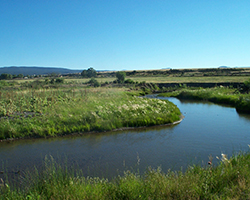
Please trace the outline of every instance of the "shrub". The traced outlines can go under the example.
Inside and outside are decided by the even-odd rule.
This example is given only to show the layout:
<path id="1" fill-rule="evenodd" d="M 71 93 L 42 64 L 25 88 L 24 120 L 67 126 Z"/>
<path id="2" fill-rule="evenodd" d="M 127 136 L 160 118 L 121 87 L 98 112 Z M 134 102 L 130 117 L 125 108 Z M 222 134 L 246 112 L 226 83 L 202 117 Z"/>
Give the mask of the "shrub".
<path id="1" fill-rule="evenodd" d="M 62 78 L 57 78 L 55 82 L 58 83 L 63 83 L 64 81 L 64 79 Z"/>
<path id="2" fill-rule="evenodd" d="M 131 79 L 126 79 L 124 83 L 131 84 L 135 84 L 135 82 Z"/>
<path id="3" fill-rule="evenodd" d="M 88 83 L 92 86 L 95 87 L 100 87 L 100 83 L 94 78 L 91 78 Z"/>

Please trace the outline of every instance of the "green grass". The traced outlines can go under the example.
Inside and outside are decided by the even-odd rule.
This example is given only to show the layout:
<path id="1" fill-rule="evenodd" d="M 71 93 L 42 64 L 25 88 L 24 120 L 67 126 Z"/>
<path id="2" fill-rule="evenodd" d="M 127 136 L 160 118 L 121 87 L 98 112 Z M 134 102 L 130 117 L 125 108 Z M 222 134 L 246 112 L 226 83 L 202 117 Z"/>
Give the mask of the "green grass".
<path id="1" fill-rule="evenodd" d="M 174 91 L 162 94 L 160 95 L 163 96 L 173 96 L 182 99 L 190 99 L 210 101 L 215 103 L 222 104 L 227 104 L 232 106 L 236 108 L 237 111 L 250 114 L 250 94 L 243 94 L 239 93 L 239 91 L 235 89 L 226 87 L 217 87 L 213 88 L 205 88 L 207 89 L 201 88 L 180 88 Z"/>
<path id="2" fill-rule="evenodd" d="M 125 89 L 93 88 L 67 89 L 61 88 L 59 89 L 48 89 L 17 91 L 7 91 L 1 92 L 0 109 L 0 139 L 28 137 L 42 137 L 84 132 L 93 131 L 107 131 L 124 127 L 135 127 L 148 126 L 171 123 L 179 120 L 180 112 L 178 108 L 170 102 L 154 99 L 150 99 L 135 97 L 127 94 Z"/>
<path id="3" fill-rule="evenodd" d="M 190 166 L 186 172 L 177 172 L 169 171 L 166 173 L 162 172 L 160 168 L 156 169 L 149 168 L 145 173 L 141 175 L 135 172 L 125 171 L 124 175 L 115 177 L 111 180 L 95 177 L 82 177 L 80 169 L 76 170 L 63 167 L 55 162 L 52 157 L 45 160 L 44 169 L 41 173 L 26 173 L 22 181 L 22 188 L 18 187 L 13 188 L 6 182 L 2 181 L 1 194 L 0 199 L 250 199 L 250 153 L 241 153 L 228 159 L 222 154 L 220 165 L 216 166 L 210 165 L 202 167 L 200 166 Z"/>

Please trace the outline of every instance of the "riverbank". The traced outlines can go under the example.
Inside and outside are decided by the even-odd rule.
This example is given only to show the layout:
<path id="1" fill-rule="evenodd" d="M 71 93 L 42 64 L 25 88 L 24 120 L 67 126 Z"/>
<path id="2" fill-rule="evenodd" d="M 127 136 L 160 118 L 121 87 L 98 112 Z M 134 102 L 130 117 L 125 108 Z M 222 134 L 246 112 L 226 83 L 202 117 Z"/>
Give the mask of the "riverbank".
<path id="1" fill-rule="evenodd" d="M 24 189 L 13 188 L 6 182 L 0 180 L 2 192 L 1 198 L 6 199 L 96 199 L 184 199 L 249 199 L 249 175 L 250 158 L 248 153 L 243 154 L 236 155 L 229 159 L 224 155 L 220 158 L 221 162 L 216 168 L 214 165 L 216 158 L 210 158 L 209 163 L 202 167 L 192 165 L 185 173 L 181 172 L 176 172 L 170 171 L 167 173 L 162 172 L 160 168 L 156 169 L 149 169 L 145 174 L 141 175 L 135 170 L 132 172 L 126 171 L 123 176 L 119 176 L 109 180 L 98 177 L 83 177 L 80 170 L 67 168 L 47 159 L 46 169 L 39 174 L 30 174 L 27 178 L 23 179 Z M 214 88 L 217 92 L 221 93 L 224 91 L 230 92 L 229 88 Z M 185 88 L 190 90 L 190 88 Z"/>
<path id="2" fill-rule="evenodd" d="M 228 159 L 226 155 L 222 154 L 220 159 L 221 161 L 217 167 L 213 166 L 213 159 L 211 156 L 207 166 L 202 167 L 198 166 L 190 166 L 186 172 L 176 172 L 170 171 L 167 173 L 162 172 L 160 168 L 155 169 L 149 168 L 142 176 L 137 172 L 126 171 L 123 176 L 118 176 L 111 180 L 94 177 L 83 177 L 80 170 L 68 169 L 56 163 L 52 157 L 45 159 L 45 169 L 40 173 L 27 173 L 23 180 L 25 185 L 24 189 L 12 188 L 8 183 L 1 180 L 1 184 L 0 188 L 1 194 L 0 199 L 250 199 L 250 153 L 241 153 Z"/>
<path id="3" fill-rule="evenodd" d="M 245 94 L 241 94 L 238 90 L 230 87 L 224 87 L 202 88 L 196 88 L 180 87 L 179 89 L 173 90 L 169 92 L 160 94 L 160 96 L 167 96 L 176 97 L 180 99 L 189 99 L 207 101 L 220 104 L 226 104 L 236 108 L 237 112 L 243 113 L 250 114 L 250 94 L 246 93 Z"/>
<path id="4" fill-rule="evenodd" d="M 67 90 L 63 89 L 51 89 L 16 91 L 4 91 L 1 93 L 2 97 L 0 104 L 0 139 L 19 138 L 52 137 L 76 133 L 109 131 L 121 128 L 149 126 L 167 124 L 180 120 L 181 113 L 177 107 L 170 102 L 157 99 L 149 99 L 136 97 L 129 93 L 123 88 L 84 88 Z"/>

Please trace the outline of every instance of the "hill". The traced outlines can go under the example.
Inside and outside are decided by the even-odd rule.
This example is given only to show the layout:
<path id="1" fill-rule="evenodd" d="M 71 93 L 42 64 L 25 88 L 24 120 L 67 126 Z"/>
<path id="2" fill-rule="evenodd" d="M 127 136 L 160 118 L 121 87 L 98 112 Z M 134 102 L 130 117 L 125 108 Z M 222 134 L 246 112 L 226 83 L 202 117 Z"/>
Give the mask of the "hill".
<path id="1" fill-rule="evenodd" d="M 59 74 L 66 74 L 79 73 L 83 71 L 81 70 L 73 70 L 65 68 L 46 67 L 27 67 L 23 66 L 19 67 L 15 66 L 10 66 L 12 67 L 0 67 L 0 74 L 4 74 L 3 73 L 15 75 L 22 74 L 25 76 L 30 75 L 46 75 L 54 73 Z"/>

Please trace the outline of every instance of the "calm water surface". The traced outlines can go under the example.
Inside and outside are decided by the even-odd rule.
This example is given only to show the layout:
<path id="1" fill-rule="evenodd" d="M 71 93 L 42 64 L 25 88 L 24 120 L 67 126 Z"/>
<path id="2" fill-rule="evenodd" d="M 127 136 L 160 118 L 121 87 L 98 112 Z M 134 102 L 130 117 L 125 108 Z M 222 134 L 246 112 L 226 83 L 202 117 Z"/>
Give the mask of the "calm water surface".
<path id="1" fill-rule="evenodd" d="M 13 171 L 31 169 L 35 165 L 39 168 L 46 155 L 52 155 L 55 159 L 64 160 L 66 157 L 68 165 L 72 165 L 77 164 L 79 168 L 83 170 L 84 174 L 90 176 L 112 177 L 128 169 L 142 172 L 149 166 L 155 168 L 160 166 L 165 173 L 168 169 L 176 170 L 185 169 L 188 165 L 197 164 L 205 165 L 207 163 L 209 154 L 214 157 L 224 153 L 230 156 L 234 153 L 241 151 L 247 151 L 250 143 L 250 116 L 238 114 L 234 108 L 225 107 L 209 103 L 190 101 L 181 101 L 175 98 L 161 98 L 168 99 L 178 106 L 185 117 L 181 123 L 173 126 L 161 126 L 150 128 L 125 131 L 100 133 L 71 137 L 67 137 L 47 139 L 24 140 L 0 143 L 0 160 L 3 164 L 0 168 L 4 168 Z"/>

